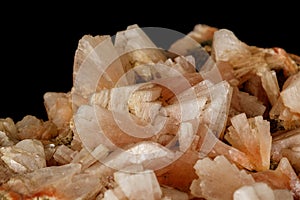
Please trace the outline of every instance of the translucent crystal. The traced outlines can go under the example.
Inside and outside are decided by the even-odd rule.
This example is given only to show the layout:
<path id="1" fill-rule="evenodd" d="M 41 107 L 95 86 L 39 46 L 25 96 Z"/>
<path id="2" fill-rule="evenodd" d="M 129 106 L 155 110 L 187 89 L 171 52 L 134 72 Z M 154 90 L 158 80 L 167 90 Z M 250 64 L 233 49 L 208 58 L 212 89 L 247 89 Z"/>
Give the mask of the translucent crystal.
<path id="1" fill-rule="evenodd" d="M 298 71 L 298 74 L 293 77 L 291 77 L 289 78 L 294 80 L 290 81 L 289 80 L 289 84 L 286 84 L 284 89 L 281 93 L 280 95 L 281 95 L 284 105 L 287 107 L 293 112 L 300 114 L 300 106 L 298 102 L 299 102 L 300 98 L 300 74 Z"/>
<path id="2" fill-rule="evenodd" d="M 63 93 L 47 92 L 44 95 L 44 102 L 45 106 L 48 116 L 49 120 L 51 120 L 57 127 L 59 129 L 66 127 L 68 127 L 72 117 L 73 113 L 71 103 L 69 97 L 70 99 L 70 94 Z"/>
<path id="3" fill-rule="evenodd" d="M 118 32 L 115 39 L 115 46 L 116 50 L 121 57 L 122 63 L 126 71 L 134 67 L 142 64 L 155 63 L 159 61 L 165 61 L 166 57 L 165 56 L 160 49 L 158 49 L 151 39 L 147 35 L 137 24 L 132 25 L 128 26 L 127 30 Z M 146 80 L 150 80 L 152 76 L 152 73 L 148 73 L 144 74 L 139 71 L 137 73 Z"/>
<path id="4" fill-rule="evenodd" d="M 15 146 L 11 146 L 5 147 L 0 148 L 0 151 L 2 154 L 1 158 L 14 172 L 19 173 L 31 172 L 36 170 L 42 168 L 46 167 L 46 162 L 45 157 L 44 148 L 41 142 L 37 140 L 27 139 L 18 142 Z"/>
<path id="5" fill-rule="evenodd" d="M 280 161 L 276 169 L 277 170 L 268 170 L 255 173 L 252 174 L 252 175 L 256 182 L 262 182 L 266 183 L 273 189 L 286 189 L 291 191 L 293 195 L 294 198 L 296 199 L 300 197 L 300 182 L 299 178 L 293 169 L 287 158 L 283 157 Z"/>
<path id="6" fill-rule="evenodd" d="M 285 133 L 278 132 L 277 134 L 274 134 L 272 143 L 271 158 L 276 162 L 280 162 L 281 158 L 285 157 L 289 160 L 291 164 L 298 173 L 300 172 L 300 129 L 296 129 L 294 130 L 285 132 Z"/>
<path id="7" fill-rule="evenodd" d="M 241 113 L 245 113 L 247 116 L 248 117 L 262 116 L 264 113 L 266 109 L 266 105 L 265 107 L 262 102 L 260 102 L 256 96 L 253 96 L 248 93 L 240 91 L 237 87 L 234 87 L 232 96 L 231 101 L 230 114 L 232 115 L 236 115 Z"/>
<path id="8" fill-rule="evenodd" d="M 15 143 L 14 142 L 10 140 L 7 136 L 5 132 L 0 131 L 0 146 L 3 147 L 7 146 L 11 146 Z"/>
<path id="9" fill-rule="evenodd" d="M 60 189 L 61 193 L 63 194 L 64 187 L 68 185 L 71 181 L 74 174 L 79 173 L 81 169 L 80 164 L 68 164 L 61 166 L 55 166 L 38 169 L 30 173 L 24 174 L 20 176 L 12 178 L 6 183 L 3 186 L 3 187 L 11 190 L 23 195 L 27 195 L 29 196 L 35 194 L 39 192 L 50 190 L 52 188 L 56 190 Z"/>
<path id="10" fill-rule="evenodd" d="M 130 174 L 122 172 L 118 172 L 114 173 L 114 178 L 120 188 L 128 199 L 134 199 L 138 197 L 140 199 L 149 200 L 154 199 L 152 200 L 160 199 L 162 195 L 162 193 L 159 184 L 153 171 L 143 171 L 142 173 L 132 174 Z"/>
<path id="11" fill-rule="evenodd" d="M 50 139 L 56 136 L 57 136 L 57 127 L 50 121 L 43 122 L 43 121 L 35 117 L 36 116 L 26 115 L 22 120 L 17 122 L 16 125 L 18 131 L 17 135 L 19 140 L 20 139 Z"/>
<path id="12" fill-rule="evenodd" d="M 62 164 L 66 164 L 70 163 L 77 152 L 74 151 L 68 147 L 64 145 L 59 145 L 56 149 L 54 155 L 53 153 L 53 158 L 54 158 L 56 162 L 62 165 Z"/>
<path id="13" fill-rule="evenodd" d="M 213 199 L 217 200 L 218 199 L 231 200 L 235 191 L 239 188 L 245 185 L 249 185 L 254 183 L 254 179 L 247 172 L 243 170 L 239 170 L 235 165 L 230 163 L 224 156 L 218 156 L 213 160 L 207 158 L 197 161 L 194 167 L 199 178 L 199 179 L 194 181 L 191 187 L 191 191 L 193 195 L 207 199 Z"/>
<path id="14" fill-rule="evenodd" d="M 270 132 L 270 126 L 269 121 L 263 120 L 262 116 L 258 116 L 254 118 L 247 119 L 246 114 L 239 114 L 231 119 L 232 126 L 228 128 L 229 132 L 225 136 L 226 140 L 234 147 L 245 153 L 247 155 L 257 171 L 265 170 L 269 169 L 270 163 L 270 155 L 272 138 Z"/>
<path id="15" fill-rule="evenodd" d="M 18 138 L 17 133 L 17 128 L 13 120 L 14 119 L 12 119 L 8 117 L 9 118 L 1 119 L 0 120 L 0 131 L 5 132 L 8 137 L 12 139 L 16 139 L 15 140 Z"/>
<path id="16" fill-rule="evenodd" d="M 232 31 L 225 29 L 219 29 L 221 30 L 217 30 L 214 34 L 213 41 L 213 55 L 216 61 L 227 61 L 234 58 L 243 57 L 247 57 L 251 56 L 251 52 L 247 49 L 247 45 L 239 40 L 234 34 Z"/>
<path id="17" fill-rule="evenodd" d="M 188 194 L 180 191 L 173 188 L 167 187 L 161 187 L 162 193 L 163 198 L 168 198 L 172 200 L 188 200 L 189 198 Z"/>
<path id="18" fill-rule="evenodd" d="M 244 186 L 235 191 L 233 197 L 234 200 L 266 200 L 264 199 L 273 200 L 281 200 L 283 199 L 288 200 L 292 200 L 294 199 L 291 192 L 288 190 L 272 190 L 267 184 L 263 183 L 255 183 L 253 184 L 248 186 Z"/>

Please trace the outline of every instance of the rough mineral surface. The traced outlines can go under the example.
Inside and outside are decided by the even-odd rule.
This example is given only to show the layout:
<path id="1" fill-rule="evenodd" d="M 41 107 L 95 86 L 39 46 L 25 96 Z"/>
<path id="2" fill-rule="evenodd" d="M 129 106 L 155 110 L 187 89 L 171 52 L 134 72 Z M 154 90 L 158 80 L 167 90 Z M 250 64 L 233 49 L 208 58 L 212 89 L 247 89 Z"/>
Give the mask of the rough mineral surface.
<path id="1" fill-rule="evenodd" d="M 0 199 L 107 200 L 186 200 L 192 199 L 223 200 L 266 200 L 285 200 L 300 199 L 300 57 L 279 47 L 267 48 L 252 46 L 240 41 L 232 31 L 201 24 L 196 25 L 193 31 L 172 43 L 168 49 L 162 49 L 147 34 L 146 30 L 135 24 L 116 34 L 115 39 L 108 35 L 84 35 L 78 42 L 78 47 L 75 53 L 73 71 L 73 86 L 68 93 L 50 91 L 44 94 L 44 104 L 49 118 L 45 121 L 29 115 L 16 122 L 10 117 L 0 119 Z"/>

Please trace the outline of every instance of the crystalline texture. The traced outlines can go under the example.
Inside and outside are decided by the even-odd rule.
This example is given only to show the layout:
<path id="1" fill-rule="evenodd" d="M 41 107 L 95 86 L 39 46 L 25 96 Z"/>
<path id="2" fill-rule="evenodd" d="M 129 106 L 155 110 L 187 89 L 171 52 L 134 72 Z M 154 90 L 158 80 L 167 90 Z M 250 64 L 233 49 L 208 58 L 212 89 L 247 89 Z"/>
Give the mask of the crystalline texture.
<path id="1" fill-rule="evenodd" d="M 292 200 L 294 199 L 291 192 L 288 190 L 272 190 L 267 184 L 263 183 L 254 183 L 253 185 L 245 186 L 242 187 L 235 191 L 233 197 L 234 200 L 267 200 L 265 199 L 272 200 L 284 200 L 282 199 L 288 200 Z"/>
<path id="2" fill-rule="evenodd" d="M 32 172 L 33 171 L 41 168 L 46 167 L 46 163 L 44 150 L 43 146 L 41 142 L 37 140 L 26 139 L 21 141 L 14 146 L 12 146 L 0 148 L 0 152 L 2 153 L 1 159 L 14 171 L 18 173 Z"/>
<path id="3" fill-rule="evenodd" d="M 265 170 L 269 169 L 270 164 L 270 160 L 271 142 L 272 140 L 270 132 L 270 127 L 269 122 L 265 120 L 260 116 L 253 118 L 247 119 L 246 114 L 239 114 L 231 119 L 232 126 L 228 128 L 229 132 L 225 136 L 226 140 L 234 147 L 245 153 L 247 155 L 257 171 Z"/>
<path id="4" fill-rule="evenodd" d="M 239 188 L 245 185 L 253 184 L 254 180 L 247 172 L 243 170 L 239 170 L 235 165 L 230 163 L 224 156 L 217 156 L 213 161 L 209 158 L 205 158 L 197 162 L 194 167 L 199 178 L 193 182 L 191 187 L 191 191 L 193 195 L 207 199 L 216 200 L 222 199 L 227 200 L 231 200 L 235 191 Z"/>
<path id="5" fill-rule="evenodd" d="M 298 173 L 300 172 L 300 130 L 299 128 L 294 130 L 283 133 L 278 132 L 278 133 L 274 135 L 272 143 L 272 147 L 271 156 L 274 161 L 278 162 L 284 157 L 288 158 L 288 159 L 291 163 L 291 164 Z"/>

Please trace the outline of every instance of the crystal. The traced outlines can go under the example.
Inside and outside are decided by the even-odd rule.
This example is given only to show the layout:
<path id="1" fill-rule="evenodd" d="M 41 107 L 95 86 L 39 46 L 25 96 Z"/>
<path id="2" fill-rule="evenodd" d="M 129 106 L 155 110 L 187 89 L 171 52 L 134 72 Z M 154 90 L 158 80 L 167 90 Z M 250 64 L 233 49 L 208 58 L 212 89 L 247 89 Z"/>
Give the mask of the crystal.
<path id="1" fill-rule="evenodd" d="M 163 198 L 161 199 L 165 198 L 168 199 L 166 198 L 173 200 L 188 200 L 189 198 L 188 194 L 175 189 L 170 187 L 162 187 L 164 186 L 161 187 L 162 193 Z"/>
<path id="2" fill-rule="evenodd" d="M 233 197 L 234 200 L 262 200 L 266 199 L 273 200 L 282 200 L 280 199 L 292 200 L 294 199 L 291 192 L 288 190 L 272 190 L 267 184 L 263 183 L 255 183 L 253 184 L 248 186 L 244 186 L 235 191 Z"/>
<path id="3" fill-rule="evenodd" d="M 114 178 L 117 183 L 120 187 L 120 188 L 128 199 L 132 199 L 136 198 L 136 195 L 139 195 L 139 199 L 151 200 L 152 199 L 158 199 L 161 197 L 162 193 L 159 184 L 153 171 L 144 171 L 141 173 L 133 174 L 129 174 L 121 172 L 118 172 L 114 173 Z"/>
<path id="4" fill-rule="evenodd" d="M 155 63 L 166 60 L 165 56 L 162 52 L 153 42 L 143 30 L 136 24 L 130 26 L 129 25 L 125 31 L 121 31 L 116 34 L 115 45 L 116 50 L 121 57 L 122 63 L 126 71 L 134 67 L 142 64 Z M 151 74 L 144 74 L 137 73 L 143 77 L 151 76 Z"/>
<path id="5" fill-rule="evenodd" d="M 17 135 L 18 139 L 22 140 L 23 139 L 49 139 L 53 138 L 57 136 L 57 127 L 50 121 L 43 122 L 43 121 L 35 117 L 36 116 L 26 115 L 22 120 L 17 122 L 16 125 L 18 131 Z"/>
<path id="6" fill-rule="evenodd" d="M 260 74 L 260 71 L 264 71 L 265 69 L 270 70 L 275 69 L 273 70 L 283 69 L 285 76 L 289 76 L 296 73 L 298 68 L 296 64 L 284 50 L 280 48 L 262 48 L 254 46 L 249 46 L 243 42 L 238 39 L 232 31 L 225 29 L 222 29 L 215 31 L 212 46 L 212 56 L 216 62 L 227 62 L 233 67 L 235 76 L 239 82 L 239 86 L 240 85 L 250 79 L 253 75 Z M 273 101 L 273 98 L 270 99 Z"/>
<path id="7" fill-rule="evenodd" d="M 4 147 L 7 146 L 11 146 L 15 143 L 9 139 L 11 138 L 8 138 L 5 132 L 0 131 L 0 146 Z"/>
<path id="8" fill-rule="evenodd" d="M 17 177 L 11 178 L 8 182 L 3 185 L 4 188 L 16 192 L 25 196 L 30 196 L 35 194 L 53 190 L 60 195 L 64 194 L 63 190 L 65 189 L 67 185 L 72 184 L 72 178 L 74 174 L 79 173 L 81 169 L 80 164 L 65 164 L 67 165 L 59 166 L 45 167 L 26 174 L 23 174 Z"/>
<path id="9" fill-rule="evenodd" d="M 246 115 L 243 113 L 231 118 L 232 127 L 231 125 L 228 129 L 228 133 L 225 135 L 225 139 L 234 147 L 245 153 L 249 158 L 251 162 L 255 167 L 254 169 L 258 171 L 265 170 L 269 169 L 270 163 L 270 155 L 272 138 L 270 132 L 270 127 L 269 122 L 265 120 L 260 116 L 255 117 L 247 119 Z"/>
<path id="10" fill-rule="evenodd" d="M 58 129 L 61 129 L 69 126 L 73 113 L 70 100 L 70 94 L 62 93 L 50 92 L 46 92 L 43 97 L 44 97 L 44 102 L 45 106 L 48 116 L 49 120 L 50 120 L 56 125 Z"/>
<path id="11" fill-rule="evenodd" d="M 281 93 L 281 97 L 285 106 L 287 107 L 293 112 L 300 114 L 300 107 L 298 104 L 298 102 L 300 98 L 299 93 L 300 95 L 299 87 L 300 89 L 300 73 L 298 73 L 295 75 L 288 78 L 292 81 L 287 80 L 288 83 L 289 81 L 289 84 L 285 84 L 284 87 L 283 91 Z"/>
<path id="12" fill-rule="evenodd" d="M 155 172 L 157 176 L 158 180 L 161 185 L 166 185 L 175 188 L 179 189 L 181 191 L 185 192 L 189 192 L 189 187 L 192 182 L 196 177 L 196 175 L 193 169 L 194 164 L 196 163 L 199 158 L 198 152 L 190 150 L 188 150 L 183 153 L 181 152 L 177 153 L 177 156 L 171 160 L 172 162 L 168 161 L 168 165 L 157 170 Z M 190 173 L 185 173 L 188 172 Z"/>
<path id="13" fill-rule="evenodd" d="M 258 74 L 261 78 L 262 85 L 267 95 L 271 105 L 274 105 L 276 102 L 279 96 L 280 91 L 276 75 L 275 71 L 270 71 L 264 68 L 262 70 L 258 72 Z"/>
<path id="14" fill-rule="evenodd" d="M 5 183 L 14 175 L 15 175 L 15 173 L 12 169 L 8 167 L 2 159 L 0 159 L 0 185 L 4 184 Z M 1 192 L 1 188 L 0 186 L 0 190 Z"/>
<path id="15" fill-rule="evenodd" d="M 217 62 L 220 61 L 228 61 L 231 59 L 241 57 L 248 57 L 252 54 L 251 53 L 248 49 L 246 44 L 242 42 L 236 37 L 232 31 L 225 29 L 220 29 L 215 32 L 213 38 L 213 44 L 212 46 L 213 50 L 212 52 L 214 57 Z"/>
<path id="16" fill-rule="evenodd" d="M 73 85 L 69 92 L 46 92 L 43 97 L 48 118 L 44 121 L 30 114 L 15 123 L 10 117 L 0 119 L 0 197 L 16 199 L 84 199 L 89 200 L 116 199 L 160 199 L 164 200 L 211 199 L 300 199 L 299 184 L 300 159 L 299 134 L 300 121 L 299 94 L 299 56 L 289 53 L 280 47 L 266 48 L 250 46 L 240 40 L 232 31 L 199 24 L 186 36 L 170 30 L 157 28 L 140 28 L 136 23 L 112 37 L 108 35 L 85 35 L 79 40 L 74 59 L 73 72 Z M 166 34 L 171 37 L 163 38 L 164 43 L 176 34 L 178 40 L 172 43 L 166 49 L 162 49 L 157 37 Z"/>
<path id="17" fill-rule="evenodd" d="M 4 147 L 0 148 L 1 158 L 14 172 L 19 173 L 23 173 L 30 172 L 46 167 L 46 162 L 45 157 L 44 148 L 42 144 L 39 140 L 27 139 L 26 139 L 17 143 L 16 145 L 12 146 Z"/>
<path id="18" fill-rule="evenodd" d="M 295 172 L 290 164 L 288 159 L 284 157 L 280 160 L 280 161 L 276 169 L 274 170 L 268 170 L 255 173 L 252 174 L 252 175 L 256 182 L 263 182 L 267 184 L 273 189 L 286 189 L 291 191 L 293 195 L 294 198 L 296 199 L 300 197 L 300 189 L 299 184 L 300 186 L 300 180 L 297 176 Z"/>
<path id="19" fill-rule="evenodd" d="M 0 131 L 4 132 L 5 133 L 7 134 L 5 135 L 11 139 L 17 140 L 16 139 L 18 138 L 17 133 L 17 128 L 13 120 L 14 119 L 12 119 L 8 117 L 9 118 L 1 119 L 0 120 Z"/>
<path id="20" fill-rule="evenodd" d="M 293 130 L 282 133 L 283 132 L 274 133 L 272 144 L 271 155 L 272 160 L 276 162 L 280 162 L 281 158 L 285 157 L 289 160 L 295 171 L 299 173 L 300 171 L 300 129 L 299 128 Z"/>
<path id="21" fill-rule="evenodd" d="M 73 81 L 74 83 L 71 91 L 73 107 L 73 111 L 75 112 L 79 106 L 85 103 L 90 95 L 95 92 L 101 90 L 99 89 L 112 88 L 117 83 L 119 79 L 124 73 L 121 62 L 118 57 L 118 54 L 111 40 L 111 36 L 97 36 L 85 35 L 79 40 L 78 47 L 75 53 L 74 63 L 73 70 Z"/>
<path id="22" fill-rule="evenodd" d="M 72 161 L 74 156 L 76 155 L 77 151 L 74 151 L 68 147 L 64 145 L 59 145 L 56 149 L 54 154 L 53 155 L 53 159 L 54 157 L 55 161 L 61 165 L 67 164 L 71 162 Z"/>
<path id="23" fill-rule="evenodd" d="M 118 199 L 137 199 L 146 200 L 151 199 L 155 200 L 157 199 L 161 199 L 162 195 L 162 192 L 158 182 L 154 173 L 152 170 L 143 170 L 143 168 L 132 166 L 126 169 L 129 171 L 131 167 L 136 172 L 137 169 L 141 170 L 140 172 L 136 173 L 124 172 L 120 171 L 114 173 L 114 179 L 118 185 L 114 189 L 108 190 L 104 193 L 104 197 L 103 200 Z"/>
<path id="24" fill-rule="evenodd" d="M 173 52 L 179 55 L 186 55 L 189 51 L 190 49 L 194 49 L 198 47 L 200 45 L 199 44 L 207 42 L 208 43 L 212 41 L 213 37 L 215 31 L 217 31 L 217 28 L 209 26 L 205 24 L 197 24 L 196 26 L 195 24 L 194 30 L 189 33 L 185 36 L 178 40 L 173 43 L 169 49 L 169 51 Z"/>
<path id="25" fill-rule="evenodd" d="M 101 144 L 98 146 L 91 152 L 88 150 L 84 148 L 74 156 L 71 162 L 72 163 L 79 163 L 83 166 L 81 166 L 83 171 L 84 170 L 86 169 L 94 163 L 102 159 L 108 155 L 108 149 L 103 145 Z"/>
<path id="26" fill-rule="evenodd" d="M 240 91 L 237 87 L 234 87 L 233 90 L 231 105 L 230 110 L 231 115 L 233 115 L 233 116 L 241 113 L 245 113 L 247 116 L 248 117 L 262 116 L 264 113 L 266 109 L 266 105 L 265 107 L 262 102 L 260 102 L 256 96 L 253 96 L 246 92 L 244 92 Z"/>
<path id="27" fill-rule="evenodd" d="M 290 76 L 285 82 L 278 98 L 274 105 L 270 111 L 270 116 L 272 119 L 276 119 L 280 120 L 285 128 L 289 130 L 290 129 L 300 128 L 300 110 L 298 105 L 299 97 L 298 92 L 300 85 L 299 86 L 300 80 L 300 74 L 298 71 L 298 73 Z"/>
<path id="28" fill-rule="evenodd" d="M 213 160 L 207 158 L 197 161 L 194 167 L 199 178 L 191 184 L 191 191 L 193 195 L 207 199 L 232 199 L 234 192 L 239 188 L 245 185 L 249 185 L 254 183 L 254 180 L 250 174 L 243 170 L 239 170 L 235 165 L 230 163 L 224 156 L 218 156 Z"/>

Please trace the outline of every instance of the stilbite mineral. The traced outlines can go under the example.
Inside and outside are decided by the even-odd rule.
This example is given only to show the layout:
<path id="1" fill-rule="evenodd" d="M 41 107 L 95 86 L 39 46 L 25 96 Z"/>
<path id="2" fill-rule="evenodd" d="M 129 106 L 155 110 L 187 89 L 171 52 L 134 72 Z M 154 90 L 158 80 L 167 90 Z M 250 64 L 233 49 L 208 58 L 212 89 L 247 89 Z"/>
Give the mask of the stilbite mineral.
<path id="1" fill-rule="evenodd" d="M 56 92 L 47 92 L 44 96 L 44 103 L 48 116 L 47 122 L 30 115 L 15 123 L 11 118 L 0 119 L 0 199 L 44 199 L 71 200 L 75 199 L 94 200 L 177 200 L 200 199 L 215 200 L 268 199 L 272 200 L 291 199 L 300 199 L 300 67 L 299 56 L 290 53 L 281 48 L 267 48 L 251 46 L 241 41 L 232 31 L 201 24 L 196 25 L 194 30 L 171 44 L 169 49 L 161 49 L 147 34 L 146 30 L 135 24 L 116 34 L 114 38 L 108 35 L 95 36 L 85 35 L 79 41 L 74 60 L 73 73 L 73 86 L 68 93 Z"/>

